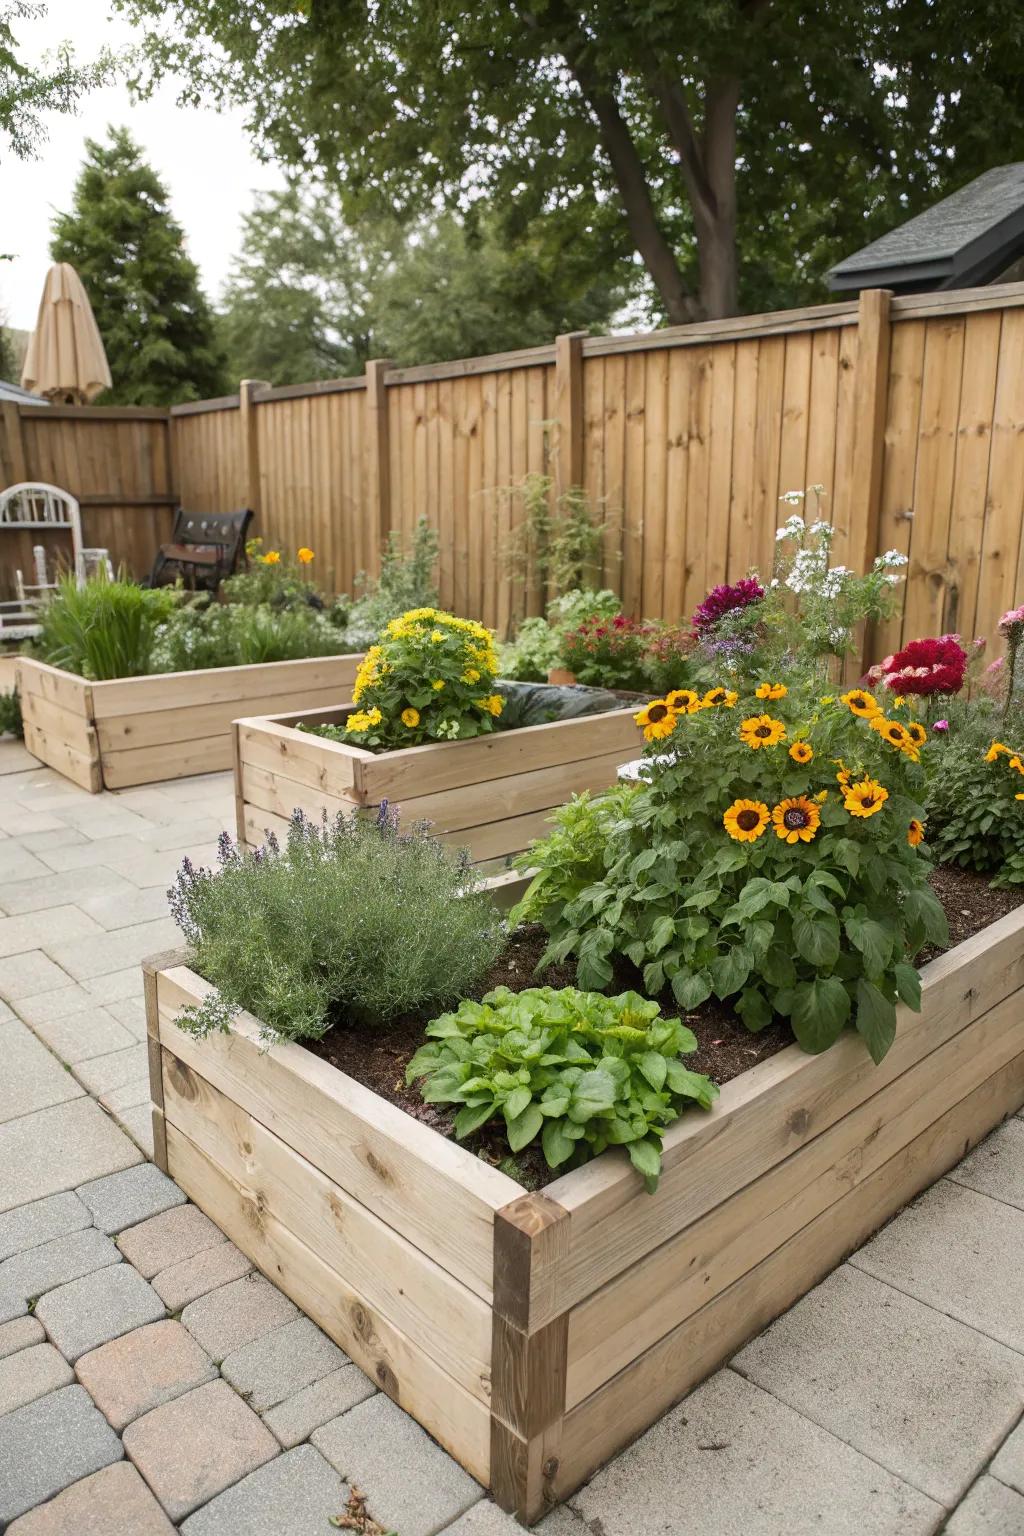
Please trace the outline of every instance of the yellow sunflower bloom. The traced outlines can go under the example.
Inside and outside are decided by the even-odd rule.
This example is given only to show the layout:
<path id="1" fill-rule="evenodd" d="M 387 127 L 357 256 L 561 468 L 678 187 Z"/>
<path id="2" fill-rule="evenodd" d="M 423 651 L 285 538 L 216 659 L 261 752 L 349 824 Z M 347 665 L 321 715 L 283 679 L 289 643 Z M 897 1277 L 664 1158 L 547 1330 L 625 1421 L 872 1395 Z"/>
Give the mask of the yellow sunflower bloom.
<path id="1" fill-rule="evenodd" d="M 814 797 L 816 804 L 823 804 L 828 798 L 829 791 L 826 789 L 817 793 Z"/>
<path id="2" fill-rule="evenodd" d="M 734 707 L 738 699 L 738 693 L 720 686 L 709 690 L 704 695 L 702 701 L 703 707 L 720 707 L 730 708 Z"/>
<path id="3" fill-rule="evenodd" d="M 742 722 L 739 734 L 741 739 L 749 747 L 754 750 L 775 745 L 784 740 L 786 735 L 785 723 L 768 715 L 761 715 L 748 718 Z"/>
<path id="4" fill-rule="evenodd" d="M 1016 754 L 1009 759 L 1009 767 L 1014 769 L 1019 773 L 1024 775 L 1024 761 Z"/>
<path id="5" fill-rule="evenodd" d="M 925 744 L 928 738 L 927 730 L 918 721 L 909 721 L 906 728 L 913 744 L 918 748 Z"/>
<path id="6" fill-rule="evenodd" d="M 770 814 L 768 806 L 764 803 L 745 799 L 736 799 L 723 815 L 723 825 L 731 838 L 741 842 L 753 842 L 763 834 L 769 822 Z"/>
<path id="7" fill-rule="evenodd" d="M 848 787 L 851 780 L 851 774 L 842 759 L 835 759 L 834 762 L 838 770 L 836 778 L 841 788 L 845 791 Z"/>
<path id="8" fill-rule="evenodd" d="M 814 756 L 813 750 L 807 741 L 797 741 L 789 748 L 789 757 L 797 763 L 802 765 L 811 762 Z"/>
<path id="9" fill-rule="evenodd" d="M 916 847 L 923 841 L 925 834 L 925 823 L 916 818 L 912 818 L 910 822 L 907 834 L 907 842 L 912 847 Z"/>
<path id="10" fill-rule="evenodd" d="M 856 715 L 862 718 L 869 719 L 882 713 L 881 709 L 873 695 L 862 689 L 853 689 L 841 696 L 841 701 Z"/>
<path id="11" fill-rule="evenodd" d="M 315 559 L 314 551 L 307 547 L 303 546 L 298 549 L 297 554 L 298 560 L 303 564 L 309 564 Z"/>
<path id="12" fill-rule="evenodd" d="M 869 721 L 869 726 L 891 745 L 901 750 L 908 746 L 913 746 L 909 733 L 904 725 L 900 722 L 888 719 L 881 715 L 875 715 Z"/>
<path id="13" fill-rule="evenodd" d="M 702 697 L 691 689 L 676 689 L 667 694 L 664 701 L 671 710 L 678 714 L 688 714 L 697 712 L 702 706 Z"/>
<path id="14" fill-rule="evenodd" d="M 805 796 L 798 796 L 782 800 L 772 811 L 771 818 L 777 837 L 791 845 L 799 841 L 806 842 L 812 841 L 820 825 L 820 814 L 817 804 Z"/>
<path id="15" fill-rule="evenodd" d="M 410 706 L 403 710 L 400 717 L 403 724 L 410 729 L 416 727 L 420 722 L 420 715 L 418 710 Z"/>
<path id="16" fill-rule="evenodd" d="M 1002 755 L 1011 756 L 1011 749 L 1001 742 L 994 740 L 993 741 L 984 756 L 985 763 L 993 763 Z"/>
<path id="17" fill-rule="evenodd" d="M 888 791 L 876 780 L 866 778 L 855 783 L 848 785 L 845 789 L 844 807 L 852 817 L 867 818 L 881 810 L 888 797 Z"/>
<path id="18" fill-rule="evenodd" d="M 754 693 L 758 699 L 770 701 L 782 700 L 788 693 L 787 687 L 780 683 L 765 683 L 759 685 Z"/>
<path id="19" fill-rule="evenodd" d="M 655 700 L 633 716 L 635 723 L 642 728 L 645 741 L 650 741 L 666 739 L 675 730 L 678 718 L 675 712 L 671 710 L 665 700 Z"/>

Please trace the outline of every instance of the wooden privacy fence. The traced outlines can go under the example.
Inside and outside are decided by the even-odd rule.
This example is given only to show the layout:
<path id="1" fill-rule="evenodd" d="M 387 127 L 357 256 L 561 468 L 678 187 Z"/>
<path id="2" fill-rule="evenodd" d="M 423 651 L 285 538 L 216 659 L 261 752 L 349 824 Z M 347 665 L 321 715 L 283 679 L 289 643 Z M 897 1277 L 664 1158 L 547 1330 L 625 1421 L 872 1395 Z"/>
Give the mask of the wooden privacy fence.
<path id="1" fill-rule="evenodd" d="M 622 592 L 624 607 L 647 616 L 687 616 L 710 585 L 770 567 L 784 491 L 820 483 L 835 528 L 834 559 L 862 570 L 878 552 L 895 547 L 910 556 L 902 613 L 873 639 L 879 655 L 903 638 L 954 629 L 993 636 L 1000 612 L 1024 596 L 1024 284 L 895 298 L 869 290 L 859 300 L 624 337 L 562 336 L 550 347 L 405 369 L 372 362 L 365 377 L 279 388 L 243 382 L 239 395 L 141 414 L 154 427 L 128 495 L 123 443 L 117 444 L 122 500 L 111 514 L 138 550 L 158 522 L 154 501 L 169 485 L 191 510 L 221 510 L 247 503 L 267 544 L 311 545 L 323 585 L 351 591 L 356 571 L 374 568 L 389 529 L 409 537 L 420 514 L 437 529 L 441 602 L 504 630 L 522 612 L 538 610 L 540 595 L 508 579 L 506 553 L 516 524 L 525 515 L 509 489 L 531 472 L 550 475 L 558 490 L 580 483 L 606 516 L 602 581 Z M 52 445 L 75 443 L 80 473 L 98 495 L 113 450 L 96 423 L 127 413 L 13 409 L 25 431 Z M 9 429 L 0 443 L 0 467 L 9 475 Z M 68 475 L 53 474 L 76 490 L 70 445 Z"/>

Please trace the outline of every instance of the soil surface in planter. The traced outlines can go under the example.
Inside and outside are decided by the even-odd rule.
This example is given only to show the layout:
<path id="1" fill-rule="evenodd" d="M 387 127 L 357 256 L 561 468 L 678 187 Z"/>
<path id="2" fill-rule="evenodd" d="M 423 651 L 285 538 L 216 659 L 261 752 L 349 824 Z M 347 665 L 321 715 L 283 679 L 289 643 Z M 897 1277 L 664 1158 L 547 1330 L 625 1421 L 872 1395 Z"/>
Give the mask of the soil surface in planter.
<path id="1" fill-rule="evenodd" d="M 450 1139 L 457 1106 L 424 1104 L 415 1086 L 405 1086 L 405 1066 L 422 1043 L 427 1016 L 415 1013 L 402 1016 L 386 1029 L 373 1031 L 339 1022 L 320 1040 L 303 1042 L 304 1047 Z M 684 1058 L 686 1067 L 705 1074 L 720 1086 L 791 1044 L 794 1036 L 783 1019 L 753 1035 L 728 1005 L 711 998 L 694 1012 L 682 1013 L 668 989 L 658 999 L 665 1017 L 681 1017 L 697 1038 L 698 1050 Z M 934 870 L 931 882 L 947 915 L 952 948 L 1024 903 L 1024 887 L 992 891 L 985 877 L 949 865 Z M 556 964 L 538 978 L 533 972 L 546 944 L 546 934 L 535 926 L 514 932 L 494 967 L 472 994 L 476 998 L 501 985 L 517 992 L 540 984 L 558 988 L 575 984 L 575 964 Z M 511 1174 L 529 1188 L 539 1188 L 559 1175 L 549 1170 L 539 1147 L 528 1148 L 514 1159 L 498 1126 L 489 1126 L 467 1139 L 463 1145 Z M 642 979 L 631 963 L 620 956 L 614 989 L 643 991 Z M 930 947 L 918 959 L 919 966 L 942 951 Z"/>

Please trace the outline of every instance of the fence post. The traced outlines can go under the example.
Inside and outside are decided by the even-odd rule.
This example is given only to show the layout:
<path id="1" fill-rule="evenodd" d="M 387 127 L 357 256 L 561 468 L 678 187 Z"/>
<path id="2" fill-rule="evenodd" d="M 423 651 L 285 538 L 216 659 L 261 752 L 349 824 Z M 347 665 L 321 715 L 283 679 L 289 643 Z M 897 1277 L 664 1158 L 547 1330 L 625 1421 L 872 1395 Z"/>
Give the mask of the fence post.
<path id="1" fill-rule="evenodd" d="M 367 362 L 365 370 L 366 386 L 366 421 L 365 425 L 367 489 L 368 532 L 376 543 L 378 556 L 382 555 L 387 543 L 390 526 L 390 501 L 389 418 L 385 376 L 393 365 L 391 359 L 375 359 Z"/>
<path id="2" fill-rule="evenodd" d="M 580 331 L 557 336 L 555 346 L 555 414 L 558 424 L 555 464 L 556 491 L 561 494 L 572 486 L 581 485 L 583 478 L 583 415 L 582 340 L 587 333 Z"/>
<path id="3" fill-rule="evenodd" d="M 850 522 L 852 565 L 856 571 L 868 571 L 879 552 L 878 545 L 891 346 L 890 304 L 893 292 L 883 289 L 865 289 L 859 295 L 857 358 L 854 403 L 854 433 L 853 480 L 850 490 Z"/>
<path id="4" fill-rule="evenodd" d="M 2 409 L 8 461 L 13 484 L 21 483 L 28 480 L 28 472 L 21 418 L 19 405 L 14 401 L 3 401 Z"/>
<path id="5" fill-rule="evenodd" d="M 261 488 L 258 438 L 254 395 L 259 390 L 270 387 L 269 381 L 245 379 L 239 385 L 240 407 L 241 458 L 244 483 L 246 487 L 245 505 L 254 513 L 254 522 L 258 523 L 261 515 Z"/>

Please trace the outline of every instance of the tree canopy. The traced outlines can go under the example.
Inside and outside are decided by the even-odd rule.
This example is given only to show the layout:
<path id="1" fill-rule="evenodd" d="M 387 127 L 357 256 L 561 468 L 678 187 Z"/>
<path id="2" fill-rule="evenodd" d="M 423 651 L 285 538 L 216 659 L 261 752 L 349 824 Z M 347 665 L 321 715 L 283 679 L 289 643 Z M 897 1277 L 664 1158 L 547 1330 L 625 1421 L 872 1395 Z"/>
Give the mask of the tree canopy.
<path id="1" fill-rule="evenodd" d="M 823 272 L 831 262 L 989 166 L 1024 153 L 1024 12 L 1002 0 L 819 0 L 586 0 L 233 0 L 114 0 L 143 30 L 150 79 L 171 68 L 185 73 L 196 98 L 208 92 L 242 102 L 262 150 L 288 165 L 316 170 L 338 188 L 351 223 L 370 210 L 404 216 L 484 202 L 514 233 L 552 210 L 572 217 L 600 254 L 640 255 L 667 318 L 674 322 L 820 295 Z"/>
<path id="2" fill-rule="evenodd" d="M 75 186 L 72 211 L 55 215 L 51 253 L 54 260 L 71 262 L 83 281 L 103 340 L 114 384 L 98 399 L 101 404 L 159 405 L 216 396 L 225 389 L 224 360 L 217 341 L 213 313 L 200 287 L 198 270 L 185 251 L 183 231 L 170 213 L 167 191 L 126 130 L 112 127 L 107 144 L 86 140 L 86 159 Z"/>
<path id="3" fill-rule="evenodd" d="M 106 50 L 90 64 L 78 65 L 67 45 L 59 45 L 38 65 L 30 65 L 19 53 L 14 24 L 46 17 L 47 7 L 36 0 L 0 0 L 0 145 L 5 143 L 16 156 L 26 158 L 35 153 L 46 135 L 40 114 L 46 111 L 73 112 L 82 93 L 108 78 L 112 68 L 112 58 Z"/>
<path id="4" fill-rule="evenodd" d="M 388 356 L 404 366 L 546 343 L 558 331 L 605 328 L 626 296 L 613 270 L 595 274 L 592 254 L 579 240 L 567 237 L 560 248 L 551 229 L 527 229 L 514 244 L 504 239 L 493 218 L 461 220 L 449 213 L 403 225 L 393 219 L 363 219 L 357 231 L 345 225 L 338 199 L 326 190 L 303 192 L 295 187 L 262 195 L 244 223 L 243 247 L 225 287 L 219 326 L 233 377 L 263 377 L 280 384 L 361 372 L 370 356 Z"/>

